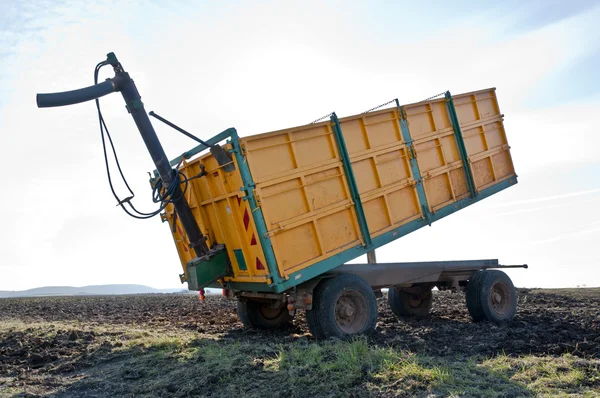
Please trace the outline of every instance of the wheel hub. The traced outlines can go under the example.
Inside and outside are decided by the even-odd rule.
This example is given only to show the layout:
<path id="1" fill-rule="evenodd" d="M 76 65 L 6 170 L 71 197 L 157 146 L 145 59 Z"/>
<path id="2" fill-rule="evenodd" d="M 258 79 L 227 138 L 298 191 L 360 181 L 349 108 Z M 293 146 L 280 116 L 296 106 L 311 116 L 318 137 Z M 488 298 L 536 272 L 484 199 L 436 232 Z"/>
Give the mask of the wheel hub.
<path id="1" fill-rule="evenodd" d="M 409 306 L 412 308 L 418 308 L 420 305 L 422 301 L 417 295 L 411 295 L 411 296 L 408 301 Z"/>
<path id="2" fill-rule="evenodd" d="M 344 317 L 347 318 L 349 318 L 353 316 L 355 311 L 354 310 L 354 309 L 351 303 L 344 305 L 343 309 L 339 312 L 342 312 Z"/>
<path id="3" fill-rule="evenodd" d="M 261 316 L 265 318 L 265 319 L 272 320 L 276 318 L 280 315 L 282 311 L 282 307 L 276 308 L 275 308 L 267 303 L 260 303 L 259 309 Z"/>
<path id="4" fill-rule="evenodd" d="M 366 323 L 367 321 L 367 305 L 364 297 L 357 290 L 348 290 L 341 293 L 335 305 L 335 319 L 338 326 L 344 333 L 349 334 L 360 332 Z"/>
<path id="5" fill-rule="evenodd" d="M 501 315 L 506 313 L 509 309 L 509 289 L 507 285 L 503 283 L 495 283 L 490 290 L 490 294 L 491 306 L 496 313 Z"/>
<path id="6" fill-rule="evenodd" d="M 494 291 L 492 298 L 494 303 L 499 304 L 501 304 L 502 300 L 502 296 L 499 293 L 495 292 Z"/>

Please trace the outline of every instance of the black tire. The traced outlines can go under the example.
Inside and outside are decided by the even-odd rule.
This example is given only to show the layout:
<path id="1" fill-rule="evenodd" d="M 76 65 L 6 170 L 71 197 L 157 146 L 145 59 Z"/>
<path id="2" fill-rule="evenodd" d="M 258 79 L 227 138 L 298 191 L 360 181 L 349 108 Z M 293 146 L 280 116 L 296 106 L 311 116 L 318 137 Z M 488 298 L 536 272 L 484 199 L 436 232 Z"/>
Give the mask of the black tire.
<path id="1" fill-rule="evenodd" d="M 482 283 L 485 276 L 485 271 L 478 271 L 469 279 L 467 287 L 466 296 L 466 302 L 467 308 L 470 314 L 473 321 L 478 322 L 485 320 L 485 316 L 482 309 L 481 300 L 480 296 L 482 289 Z"/>
<path id="2" fill-rule="evenodd" d="M 317 318 L 317 309 L 318 304 L 316 300 L 320 297 L 320 292 L 322 284 L 323 283 L 319 283 L 313 290 L 313 296 L 312 310 L 305 310 L 307 325 L 310 331 L 314 338 L 321 340 L 326 338 L 322 331 L 321 327 Z"/>
<path id="3" fill-rule="evenodd" d="M 388 291 L 388 302 L 391 309 L 394 314 L 399 317 L 423 317 L 428 315 L 432 306 L 433 297 L 431 289 L 426 288 L 420 293 L 412 293 L 391 287 Z"/>
<path id="4" fill-rule="evenodd" d="M 511 280 L 504 272 L 497 270 L 483 270 L 475 273 L 468 282 L 466 298 L 467 307 L 472 318 L 476 322 L 487 320 L 494 322 L 504 322 L 512 320 L 516 314 L 517 300 L 516 290 Z"/>
<path id="5" fill-rule="evenodd" d="M 313 336 L 315 338 L 320 340 L 325 339 L 325 335 L 324 335 L 316 316 L 317 312 L 314 308 L 314 298 L 313 301 L 313 310 L 306 310 L 306 319 L 309 330 Z"/>
<path id="6" fill-rule="evenodd" d="M 244 300 L 244 301 L 238 299 L 237 304 L 237 313 L 238 317 L 245 327 L 250 328 L 254 328 L 254 325 L 249 313 L 248 306 L 248 302 Z"/>
<path id="7" fill-rule="evenodd" d="M 237 312 L 240 320 L 247 328 L 264 329 L 276 328 L 284 326 L 290 322 L 293 317 L 289 313 L 287 307 L 283 302 L 281 308 L 271 308 L 267 302 L 264 302 L 252 300 L 238 300 L 237 305 Z"/>
<path id="8" fill-rule="evenodd" d="M 331 337 L 345 339 L 358 334 L 369 334 L 375 329 L 378 313 L 376 297 L 372 289 L 363 278 L 348 274 L 324 279 L 319 283 L 313 292 L 313 303 L 312 310 L 307 311 L 307 321 L 310 331 L 316 339 L 325 339 Z"/>

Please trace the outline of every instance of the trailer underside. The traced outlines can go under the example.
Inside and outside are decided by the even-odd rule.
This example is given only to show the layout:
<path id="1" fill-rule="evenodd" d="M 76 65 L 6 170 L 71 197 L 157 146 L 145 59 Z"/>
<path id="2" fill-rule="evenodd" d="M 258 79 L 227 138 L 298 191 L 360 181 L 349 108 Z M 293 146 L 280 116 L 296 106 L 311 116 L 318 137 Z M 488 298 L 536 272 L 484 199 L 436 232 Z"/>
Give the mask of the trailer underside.
<path id="1" fill-rule="evenodd" d="M 519 265 L 500 265 L 498 259 L 438 261 L 424 262 L 407 262 L 364 264 L 345 264 L 330 271 L 327 275 L 351 274 L 359 276 L 375 289 L 396 286 L 402 286 L 406 287 L 418 284 L 428 283 L 441 284 L 453 283 L 468 280 L 473 273 L 480 270 L 489 269 L 527 268 L 527 264 Z"/>
<path id="2" fill-rule="evenodd" d="M 427 316 L 432 306 L 432 289 L 460 291 L 466 291 L 466 305 L 474 321 L 485 320 L 499 322 L 512 320 L 516 312 L 516 292 L 511 280 L 502 270 L 509 268 L 529 268 L 525 265 L 501 265 L 497 259 L 388 263 L 345 264 L 282 293 L 264 293 L 249 291 L 226 290 L 227 297 L 238 300 L 238 316 L 247 327 L 267 328 L 281 326 L 291 321 L 298 310 L 305 310 L 309 328 L 316 338 L 338 337 L 342 338 L 359 333 L 368 333 L 375 328 L 377 316 L 377 297 L 383 297 L 382 288 L 388 288 L 387 300 L 391 309 L 398 317 L 413 316 Z M 373 253 L 368 261 L 374 261 Z"/>

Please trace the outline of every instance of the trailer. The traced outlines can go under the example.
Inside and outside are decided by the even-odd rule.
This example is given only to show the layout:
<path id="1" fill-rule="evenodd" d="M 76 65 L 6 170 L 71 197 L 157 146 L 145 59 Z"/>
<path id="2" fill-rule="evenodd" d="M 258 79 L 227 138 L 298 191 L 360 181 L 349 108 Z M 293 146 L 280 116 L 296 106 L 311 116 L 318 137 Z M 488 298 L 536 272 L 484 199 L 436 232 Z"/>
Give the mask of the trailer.
<path id="1" fill-rule="evenodd" d="M 68 105 L 120 91 L 157 167 L 150 182 L 160 207 L 160 218 L 169 226 L 182 266 L 181 282 L 203 295 L 205 287 L 222 288 L 227 297 L 237 301 L 237 313 L 245 326 L 256 328 L 280 327 L 291 321 L 298 310 L 304 310 L 310 331 L 316 338 L 345 337 L 374 330 L 377 317 L 377 296 L 388 287 L 388 302 L 397 316 L 424 316 L 430 311 L 433 288 L 466 291 L 466 303 L 473 320 L 509 321 L 516 313 L 516 290 L 502 268 L 528 266 L 501 266 L 497 260 L 479 260 L 380 264 L 375 261 L 375 249 L 518 183 L 494 87 L 454 96 L 447 91 L 444 96 L 402 106 L 397 100 L 358 115 L 339 118 L 335 112 L 316 122 L 275 132 L 240 137 L 233 127 L 204 141 L 151 111 L 154 117 L 200 143 L 171 162 L 166 157 L 131 78 L 112 53 L 100 64 L 113 66 L 115 77 L 92 87 L 71 92 L 37 95 L 39 107 Z M 369 264 L 346 264 L 366 254 Z M 131 198 L 118 201 L 125 211 Z"/>

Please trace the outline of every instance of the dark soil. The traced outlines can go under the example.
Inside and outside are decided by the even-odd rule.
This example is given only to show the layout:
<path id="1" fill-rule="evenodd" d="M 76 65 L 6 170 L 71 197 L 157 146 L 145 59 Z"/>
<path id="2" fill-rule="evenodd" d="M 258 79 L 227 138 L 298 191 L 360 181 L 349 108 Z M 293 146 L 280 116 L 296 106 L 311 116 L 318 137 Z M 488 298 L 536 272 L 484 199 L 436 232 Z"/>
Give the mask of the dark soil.
<path id="1" fill-rule="evenodd" d="M 111 331 L 110 325 L 159 330 L 185 330 L 204 335 L 213 335 L 228 343 L 234 341 L 281 344 L 299 339 L 312 339 L 302 313 L 284 330 L 258 331 L 244 329 L 236 316 L 235 303 L 218 296 L 210 296 L 202 303 L 193 295 L 138 295 L 132 296 L 71 297 L 0 299 L 0 322 L 22 321 L 35 323 L 39 326 L 24 329 L 10 328 L 0 333 L 0 375 L 18 379 L 21 373 L 43 372 L 45 387 L 54 380 L 49 375 L 76 377 L 79 370 L 91 365 L 85 361 L 92 353 L 96 359 L 105 350 L 107 355 L 113 347 L 120 345 L 119 338 L 127 338 L 123 332 Z M 560 355 L 567 352 L 583 358 L 600 358 L 600 289 L 573 290 L 520 290 L 518 312 L 513 322 L 499 325 L 486 322 L 473 324 L 466 309 L 464 293 L 436 292 L 431 314 L 423 319 L 399 319 L 391 313 L 384 298 L 379 301 L 379 318 L 376 331 L 368 340 L 374 344 L 425 353 L 434 356 L 459 358 L 473 356 L 489 357 L 502 353 L 509 355 L 529 354 Z M 81 327 L 60 328 L 50 323 L 72 321 Z M 27 377 L 28 383 L 35 383 L 35 378 Z M 126 377 L 134 378 L 139 376 L 133 372 Z"/>
<path id="2" fill-rule="evenodd" d="M 577 356 L 600 358 L 600 289 L 578 290 L 530 290 L 520 289 L 519 293 L 517 315 L 512 322 L 498 325 L 489 322 L 473 323 L 466 308 L 464 293 L 442 293 L 435 295 L 431 315 L 423 319 L 406 319 L 399 322 L 393 315 L 385 302 L 380 302 L 380 320 L 378 324 L 376 341 L 386 344 L 405 346 L 414 351 L 423 350 L 433 355 L 476 355 L 491 356 L 502 353 L 509 355 L 524 354 L 540 354 L 559 355 L 567 352 Z"/>

